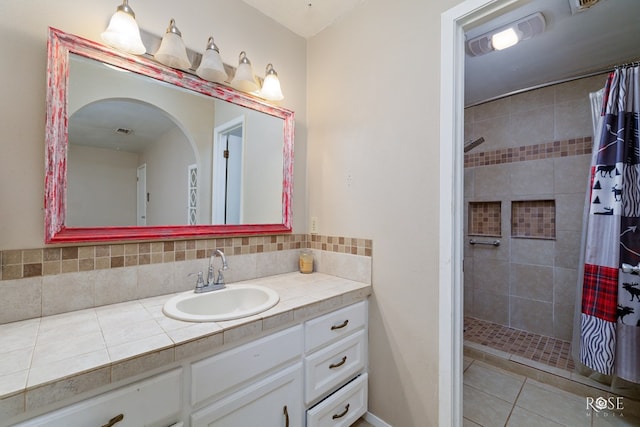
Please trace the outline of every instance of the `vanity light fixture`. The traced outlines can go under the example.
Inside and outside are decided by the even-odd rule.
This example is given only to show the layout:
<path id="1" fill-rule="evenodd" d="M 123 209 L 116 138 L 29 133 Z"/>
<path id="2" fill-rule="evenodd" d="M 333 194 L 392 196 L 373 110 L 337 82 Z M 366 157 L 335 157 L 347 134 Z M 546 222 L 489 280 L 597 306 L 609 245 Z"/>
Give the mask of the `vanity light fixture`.
<path id="1" fill-rule="evenodd" d="M 213 37 L 209 37 L 206 49 L 202 57 L 201 62 L 196 72 L 198 76 L 206 80 L 219 83 L 225 82 L 228 78 L 226 71 L 217 46 L 214 42 Z"/>
<path id="2" fill-rule="evenodd" d="M 161 63 L 170 67 L 186 70 L 190 68 L 191 64 L 186 51 L 186 47 L 182 39 L 181 33 L 175 24 L 175 20 L 171 19 L 168 27 L 159 47 L 158 51 L 154 54 L 154 58 Z"/>
<path id="3" fill-rule="evenodd" d="M 244 51 L 239 54 L 239 63 L 235 73 L 235 75 L 231 83 L 232 86 L 237 89 L 244 92 L 253 92 L 258 89 L 258 85 L 256 81 L 252 66 Z"/>
<path id="4" fill-rule="evenodd" d="M 271 63 L 269 63 L 266 68 L 265 76 L 260 94 L 260 96 L 268 100 L 277 101 L 284 99 L 277 73 L 276 72 Z"/>
<path id="5" fill-rule="evenodd" d="M 502 50 L 515 45 L 521 41 L 530 39 L 544 32 L 546 26 L 546 22 L 543 13 L 537 12 L 507 25 L 473 38 L 467 41 L 467 46 L 469 53 L 473 56 L 477 56 L 485 54 L 495 50 Z"/>
<path id="6" fill-rule="evenodd" d="M 128 4 L 128 0 L 123 0 L 122 5 L 118 6 L 116 11 L 111 18 L 108 27 L 101 35 L 104 42 L 111 46 L 123 51 L 134 54 L 140 55 L 145 53 L 146 49 L 141 39 L 140 31 L 135 19 L 135 13 Z"/>

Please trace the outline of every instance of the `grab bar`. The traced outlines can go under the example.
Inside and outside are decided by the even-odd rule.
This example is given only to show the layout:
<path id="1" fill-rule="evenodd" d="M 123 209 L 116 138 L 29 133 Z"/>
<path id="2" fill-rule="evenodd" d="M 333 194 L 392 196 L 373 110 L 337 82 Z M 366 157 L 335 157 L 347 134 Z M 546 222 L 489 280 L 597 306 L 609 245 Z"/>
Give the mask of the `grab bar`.
<path id="1" fill-rule="evenodd" d="M 499 247 L 501 243 L 500 242 L 499 240 L 494 240 L 490 242 L 487 242 L 477 241 L 474 239 L 470 239 L 469 242 L 472 245 L 477 245 L 475 244 L 482 245 L 488 245 L 492 246 Z"/>

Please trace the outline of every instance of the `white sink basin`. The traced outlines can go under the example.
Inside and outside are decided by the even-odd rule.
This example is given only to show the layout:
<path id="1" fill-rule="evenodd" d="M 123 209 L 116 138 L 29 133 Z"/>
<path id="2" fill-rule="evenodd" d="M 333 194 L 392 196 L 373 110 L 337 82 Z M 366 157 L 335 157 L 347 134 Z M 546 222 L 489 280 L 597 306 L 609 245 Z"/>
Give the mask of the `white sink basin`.
<path id="1" fill-rule="evenodd" d="M 257 285 L 245 284 L 247 285 L 228 285 L 224 289 L 197 294 L 192 291 L 172 297 L 163 307 L 164 314 L 175 319 L 194 322 L 222 321 L 236 319 L 253 315 L 265 311 L 279 302 L 279 295 L 272 289 Z"/>

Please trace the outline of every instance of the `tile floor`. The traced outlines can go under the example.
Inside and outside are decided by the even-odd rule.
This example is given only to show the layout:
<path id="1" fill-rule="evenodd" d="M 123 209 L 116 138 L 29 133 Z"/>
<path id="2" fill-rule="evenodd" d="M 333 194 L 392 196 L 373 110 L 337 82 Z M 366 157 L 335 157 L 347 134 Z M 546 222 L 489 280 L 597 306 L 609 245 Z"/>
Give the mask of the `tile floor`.
<path id="1" fill-rule="evenodd" d="M 465 357 L 464 364 L 464 378 L 463 405 L 464 427 L 491 427 L 495 426 L 520 427 L 537 427 L 556 426 L 577 427 L 640 426 L 640 418 L 615 411 L 595 411 L 587 408 L 586 398 L 562 390 L 521 375 L 515 374 L 480 361 Z"/>
<path id="2" fill-rule="evenodd" d="M 574 370 L 574 365 L 570 355 L 570 342 L 508 327 L 483 320 L 466 316 L 464 320 L 464 342 L 474 342 L 498 350 L 551 366 L 569 371 Z"/>
<path id="3" fill-rule="evenodd" d="M 629 410 L 615 411 L 602 410 L 598 412 L 588 407 L 584 395 L 574 394 L 527 376 L 514 373 L 474 358 L 465 356 L 464 362 L 463 409 L 463 427 L 615 427 L 640 426 L 637 408 L 631 409 L 635 415 L 630 414 Z M 473 353 L 488 352 L 490 358 L 505 358 L 502 363 L 515 359 L 526 367 L 523 371 L 539 379 L 558 378 L 569 380 L 573 366 L 570 354 L 570 343 L 560 340 L 510 328 L 470 317 L 465 317 L 464 342 L 476 343 Z M 351 427 L 373 427 L 361 418 Z M 610 395 L 600 390 L 592 389 L 594 398 Z"/>

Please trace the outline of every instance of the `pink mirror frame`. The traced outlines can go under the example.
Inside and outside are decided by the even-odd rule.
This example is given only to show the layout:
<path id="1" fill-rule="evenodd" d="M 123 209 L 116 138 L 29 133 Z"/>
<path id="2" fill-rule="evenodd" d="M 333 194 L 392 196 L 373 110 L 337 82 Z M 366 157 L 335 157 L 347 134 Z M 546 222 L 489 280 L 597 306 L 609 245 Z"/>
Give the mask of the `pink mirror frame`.
<path id="1" fill-rule="evenodd" d="M 48 49 L 46 115 L 45 192 L 44 196 L 45 218 L 45 240 L 46 244 L 65 243 L 146 240 L 198 237 L 291 233 L 292 216 L 291 207 L 293 168 L 294 113 L 228 87 L 206 81 L 194 75 L 164 66 L 143 56 L 135 56 L 120 52 L 104 45 L 49 27 Z M 69 227 L 65 225 L 67 181 L 67 160 L 68 130 L 67 93 L 69 73 L 69 53 L 79 55 L 123 68 L 155 79 L 284 119 L 283 178 L 282 206 L 283 218 L 282 224 L 208 225 L 127 226 L 123 227 Z"/>

